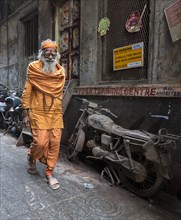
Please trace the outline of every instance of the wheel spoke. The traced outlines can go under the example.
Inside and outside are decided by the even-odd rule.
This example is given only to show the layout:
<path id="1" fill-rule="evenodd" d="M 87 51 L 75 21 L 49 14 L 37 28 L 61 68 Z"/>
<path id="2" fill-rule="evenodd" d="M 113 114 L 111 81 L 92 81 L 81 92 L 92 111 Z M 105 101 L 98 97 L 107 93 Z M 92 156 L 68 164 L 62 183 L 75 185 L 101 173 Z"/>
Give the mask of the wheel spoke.
<path id="1" fill-rule="evenodd" d="M 142 182 L 137 182 L 134 180 L 128 177 L 124 176 L 121 172 L 119 173 L 120 177 L 120 180 L 122 177 L 122 181 L 125 186 L 131 191 L 136 194 L 143 197 L 148 197 L 154 195 L 160 188 L 164 180 L 164 179 L 161 175 L 160 177 L 159 171 L 156 165 L 154 162 L 148 161 L 144 155 L 143 149 L 132 146 L 133 148 L 131 149 L 132 159 L 142 164 L 145 168 L 147 172 L 146 173 L 146 177 L 144 181 Z"/>

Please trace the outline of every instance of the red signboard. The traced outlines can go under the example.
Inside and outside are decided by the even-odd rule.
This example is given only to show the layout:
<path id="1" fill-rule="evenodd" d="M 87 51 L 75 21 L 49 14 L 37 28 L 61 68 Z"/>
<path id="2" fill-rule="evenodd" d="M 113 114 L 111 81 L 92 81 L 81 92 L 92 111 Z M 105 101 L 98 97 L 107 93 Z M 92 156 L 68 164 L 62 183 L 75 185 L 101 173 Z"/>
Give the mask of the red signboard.
<path id="1" fill-rule="evenodd" d="M 90 86 L 84 87 L 86 86 L 82 86 L 77 87 L 77 95 L 84 95 L 107 96 L 126 96 L 145 97 L 181 97 L 181 87 L 172 87 L 164 86 L 160 87 L 148 86 Z"/>

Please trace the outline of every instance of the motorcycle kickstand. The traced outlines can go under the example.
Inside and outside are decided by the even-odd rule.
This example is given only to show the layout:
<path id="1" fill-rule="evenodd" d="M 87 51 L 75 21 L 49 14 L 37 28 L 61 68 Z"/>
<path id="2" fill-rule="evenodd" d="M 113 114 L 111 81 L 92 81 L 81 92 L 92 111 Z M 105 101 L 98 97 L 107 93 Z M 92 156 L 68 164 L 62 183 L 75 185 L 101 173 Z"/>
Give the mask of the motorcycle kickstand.
<path id="1" fill-rule="evenodd" d="M 116 179 L 116 183 L 118 184 L 122 183 L 121 182 L 114 169 L 110 166 L 109 167 L 110 171 L 111 171 Z"/>
<path id="2" fill-rule="evenodd" d="M 111 186 L 115 184 L 115 182 L 110 170 L 109 167 L 105 167 L 101 173 L 101 179 L 103 176 L 105 172 L 111 180 Z"/>
<path id="3" fill-rule="evenodd" d="M 120 184 L 121 182 L 117 175 L 115 171 L 111 166 L 108 166 L 104 168 L 104 169 L 101 173 L 101 178 L 102 178 L 105 172 L 107 172 L 105 173 L 109 176 L 107 177 L 110 177 L 111 181 L 111 186 L 115 184 L 116 183 L 116 184 Z M 113 177 L 113 175 L 116 179 L 116 182 L 115 181 Z"/>

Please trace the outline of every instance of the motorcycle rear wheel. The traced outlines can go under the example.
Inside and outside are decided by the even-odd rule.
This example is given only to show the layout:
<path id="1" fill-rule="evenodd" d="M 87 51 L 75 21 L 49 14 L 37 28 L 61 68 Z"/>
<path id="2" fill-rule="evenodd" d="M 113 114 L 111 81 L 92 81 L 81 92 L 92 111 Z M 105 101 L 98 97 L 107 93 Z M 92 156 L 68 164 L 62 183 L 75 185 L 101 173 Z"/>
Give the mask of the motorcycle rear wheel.
<path id="1" fill-rule="evenodd" d="M 126 176 L 122 173 L 120 169 L 118 169 L 118 175 L 120 179 L 123 184 L 128 190 L 141 197 L 146 198 L 152 197 L 159 191 L 160 191 L 165 181 L 165 178 L 159 174 L 159 168 L 157 164 L 151 161 L 148 161 L 146 157 L 145 158 L 143 150 L 144 149 L 133 146 L 130 146 L 132 157 L 135 161 L 140 162 L 145 168 L 147 172 L 147 176 L 143 182 L 137 182 L 130 178 Z"/>

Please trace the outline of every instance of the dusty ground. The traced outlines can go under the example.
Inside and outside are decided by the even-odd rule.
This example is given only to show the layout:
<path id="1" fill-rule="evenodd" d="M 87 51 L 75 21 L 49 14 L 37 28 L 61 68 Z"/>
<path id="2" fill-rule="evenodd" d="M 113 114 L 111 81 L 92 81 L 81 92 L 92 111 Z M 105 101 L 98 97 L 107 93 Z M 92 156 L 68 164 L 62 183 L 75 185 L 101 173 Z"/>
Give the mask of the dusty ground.
<path id="1" fill-rule="evenodd" d="M 16 147 L 16 139 L 8 134 L 4 136 L 1 131 L 0 136 L 0 203 L 1 201 L 0 219 L 5 220 L 9 219 L 18 220 L 24 220 L 28 219 L 35 220 L 102 220 L 156 220 L 181 220 L 181 202 L 175 198 L 163 192 L 159 193 L 155 200 L 150 201 L 138 197 L 132 194 L 123 187 L 113 186 L 111 187 L 108 181 L 100 177 L 100 173 L 79 161 L 71 164 L 65 157 L 63 149 L 55 171 L 55 175 L 60 182 L 61 186 L 58 190 L 54 191 L 50 189 L 45 180 L 44 165 L 38 163 L 38 175 L 30 175 L 27 171 L 27 147 Z M 92 183 L 93 189 L 86 189 L 83 183 Z"/>

